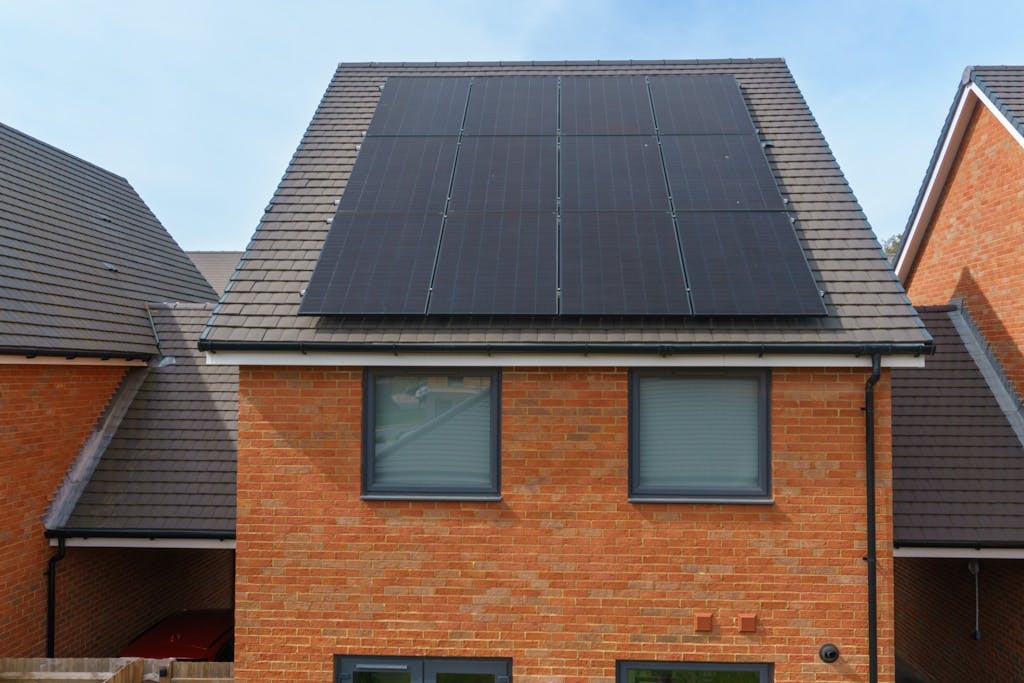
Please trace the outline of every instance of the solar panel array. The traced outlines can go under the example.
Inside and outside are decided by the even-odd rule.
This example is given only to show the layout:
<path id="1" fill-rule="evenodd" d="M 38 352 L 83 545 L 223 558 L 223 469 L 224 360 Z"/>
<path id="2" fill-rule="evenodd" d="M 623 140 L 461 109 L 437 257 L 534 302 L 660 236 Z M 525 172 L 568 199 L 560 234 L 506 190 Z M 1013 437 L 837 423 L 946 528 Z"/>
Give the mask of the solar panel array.
<path id="1" fill-rule="evenodd" d="M 736 80 L 731 76 L 519 76 L 511 77 L 394 77 L 384 88 L 300 310 L 303 315 L 595 315 L 690 316 L 822 315 L 827 314 Z"/>

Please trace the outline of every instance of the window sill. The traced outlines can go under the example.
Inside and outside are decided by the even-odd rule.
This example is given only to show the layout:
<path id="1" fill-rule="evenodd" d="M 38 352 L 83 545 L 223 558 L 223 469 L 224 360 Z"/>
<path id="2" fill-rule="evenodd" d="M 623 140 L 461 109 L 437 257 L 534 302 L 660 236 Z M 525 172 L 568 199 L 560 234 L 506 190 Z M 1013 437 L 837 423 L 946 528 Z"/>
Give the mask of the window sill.
<path id="1" fill-rule="evenodd" d="M 502 502 L 502 496 L 493 494 L 453 494 L 405 493 L 363 493 L 359 499 L 366 501 L 429 501 L 476 502 Z"/>
<path id="2" fill-rule="evenodd" d="M 740 505 L 774 505 L 775 501 L 773 497 L 717 497 L 675 496 L 631 496 L 627 498 L 628 502 L 636 504 L 647 504 L 651 503 L 660 504 L 717 504 Z"/>

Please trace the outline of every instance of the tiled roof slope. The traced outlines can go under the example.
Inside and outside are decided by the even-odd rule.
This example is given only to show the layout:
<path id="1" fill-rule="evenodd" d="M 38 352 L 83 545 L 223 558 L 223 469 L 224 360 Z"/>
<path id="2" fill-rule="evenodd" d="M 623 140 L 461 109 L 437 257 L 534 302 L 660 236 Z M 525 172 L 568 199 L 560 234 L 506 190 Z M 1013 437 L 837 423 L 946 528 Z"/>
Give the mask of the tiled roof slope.
<path id="1" fill-rule="evenodd" d="M 62 530 L 95 530 L 183 532 L 193 535 L 230 535 L 234 534 L 237 443 L 238 367 L 205 364 L 204 355 L 196 349 L 196 340 L 214 305 L 210 304 L 157 304 L 150 307 L 156 333 L 159 337 L 161 358 L 149 371 Z"/>
<path id="2" fill-rule="evenodd" d="M 929 339 L 892 272 L 787 67 L 782 59 L 703 61 L 416 64 L 344 64 L 340 65 L 250 244 L 243 261 L 201 341 L 202 348 L 248 347 L 261 344 L 354 347 L 364 345 L 416 345 L 657 344 L 900 344 L 921 345 Z M 379 96 L 379 86 L 391 75 L 510 75 L 733 74 L 738 79 L 754 120 L 767 144 L 768 160 L 796 218 L 799 238 L 829 309 L 828 318 L 792 319 L 519 319 L 335 318 L 297 315 L 301 292 L 307 285 Z"/>
<path id="3" fill-rule="evenodd" d="M 57 353 L 73 355 L 151 355 L 157 351 L 145 305 L 146 301 L 213 301 L 217 295 L 125 179 L 0 124 L 0 353 Z"/>
<path id="4" fill-rule="evenodd" d="M 190 251 L 187 255 L 218 294 L 223 294 L 228 283 L 238 264 L 243 252 L 237 251 Z"/>
<path id="5" fill-rule="evenodd" d="M 972 66 L 965 71 L 964 82 L 974 82 L 997 107 L 1000 111 L 1023 136 L 1024 134 L 1024 66 Z"/>
<path id="6" fill-rule="evenodd" d="M 1024 447 L 996 395 L 1009 396 L 996 371 L 987 378 L 971 353 L 982 358 L 982 366 L 997 369 L 978 331 L 956 306 L 919 307 L 919 313 L 935 339 L 936 352 L 922 369 L 893 369 L 892 383 L 894 533 L 896 545 L 993 547 L 998 546 L 1024 546 Z"/>

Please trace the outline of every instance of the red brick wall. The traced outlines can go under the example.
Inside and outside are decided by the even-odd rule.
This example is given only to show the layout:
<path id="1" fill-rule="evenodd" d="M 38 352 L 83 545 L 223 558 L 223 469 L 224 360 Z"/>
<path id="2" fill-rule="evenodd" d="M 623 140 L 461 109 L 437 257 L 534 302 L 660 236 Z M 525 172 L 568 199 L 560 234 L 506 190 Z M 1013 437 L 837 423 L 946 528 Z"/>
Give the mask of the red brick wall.
<path id="1" fill-rule="evenodd" d="M 1021 275 L 1024 264 L 1024 149 L 984 106 L 979 106 L 971 119 L 961 150 L 952 170 L 906 287 L 914 305 L 945 304 L 953 297 L 961 297 L 1019 392 L 1024 395 L 1024 281 Z"/>
<path id="2" fill-rule="evenodd" d="M 242 368 L 240 379 L 240 410 L 236 681 L 329 681 L 333 654 L 513 657 L 515 679 L 522 683 L 607 683 L 613 681 L 616 659 L 774 661 L 777 682 L 867 681 L 863 391 L 866 370 L 775 370 L 772 377 L 773 506 L 633 504 L 627 502 L 627 371 L 611 369 L 507 369 L 502 376 L 502 502 L 360 501 L 361 372 L 357 369 Z M 893 676 L 892 594 L 889 399 L 887 375 L 878 395 L 879 588 L 881 681 Z M 843 656 L 834 666 L 820 662 L 816 651 L 827 640 L 839 644 Z M 712 611 L 715 629 L 710 635 L 693 631 L 694 612 Z M 739 634 L 736 617 L 746 611 L 758 613 L 757 634 Z"/>
<path id="3" fill-rule="evenodd" d="M 55 655 L 59 657 L 113 657 L 137 635 L 164 616 L 180 609 L 232 607 L 233 589 L 234 553 L 230 550 L 185 549 L 90 548 L 69 547 L 65 559 L 58 564 L 57 583 L 57 614 Z"/>
<path id="4" fill-rule="evenodd" d="M 40 519 L 58 485 L 124 374 L 124 367 L 35 365 L 0 365 L 0 656 L 42 656 L 45 652 L 46 566 L 52 551 L 44 538 Z"/>
<path id="5" fill-rule="evenodd" d="M 901 654 L 914 668 L 938 681 L 997 681 L 1018 680 L 1024 669 L 1024 562 L 1010 560 L 980 560 L 979 580 L 981 641 L 971 637 L 975 621 L 975 602 L 974 579 L 968 570 L 967 559 L 925 559 L 897 558 L 896 563 L 896 645 Z"/>

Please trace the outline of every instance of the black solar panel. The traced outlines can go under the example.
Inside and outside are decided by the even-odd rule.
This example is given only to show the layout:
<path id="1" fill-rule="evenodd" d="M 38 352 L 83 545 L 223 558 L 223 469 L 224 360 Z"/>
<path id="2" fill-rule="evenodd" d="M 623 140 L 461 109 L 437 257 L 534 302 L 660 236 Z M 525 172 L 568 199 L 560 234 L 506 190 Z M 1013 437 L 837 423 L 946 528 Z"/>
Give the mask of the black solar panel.
<path id="1" fill-rule="evenodd" d="M 652 136 L 577 136 L 562 138 L 560 163 L 561 167 L 561 194 L 563 211 L 669 211 L 669 206 L 665 178 L 656 138 Z"/>
<path id="2" fill-rule="evenodd" d="M 671 217 L 668 213 L 571 213 L 563 216 L 561 230 L 561 313 L 574 315 L 689 315 L 690 311 L 676 237 Z"/>
<path id="3" fill-rule="evenodd" d="M 463 123 L 471 78 L 428 77 L 392 77 L 387 80 L 367 132 L 368 136 L 385 135 L 409 135 L 414 136 L 437 135 L 458 135 Z"/>
<path id="4" fill-rule="evenodd" d="M 557 202 L 557 138 L 551 137 L 463 137 L 453 184 L 449 211 L 555 212 Z"/>
<path id="5" fill-rule="evenodd" d="M 563 77 L 561 83 L 561 132 L 565 135 L 628 135 L 633 134 L 654 135 L 655 129 L 645 77 L 601 76 L 580 76 L 576 77 Z"/>
<path id="6" fill-rule="evenodd" d="M 659 134 L 716 134 L 727 133 L 752 134 L 755 130 L 737 81 L 732 75 L 710 75 L 706 76 L 655 76 L 650 78 L 650 88 Z"/>
<path id="7" fill-rule="evenodd" d="M 438 214 L 339 213 L 333 222 L 318 263 L 300 307 L 300 314 L 421 314 L 425 311 L 429 286 L 443 218 Z"/>
<path id="8" fill-rule="evenodd" d="M 474 79 L 469 99 L 464 130 L 465 136 L 488 135 L 554 135 L 557 131 L 557 101 L 558 91 L 556 77 L 484 77 Z"/>
<path id="9" fill-rule="evenodd" d="M 661 136 L 666 170 L 675 208 L 679 211 L 704 210 L 785 210 L 785 205 L 759 142 L 755 135 L 686 135 L 686 136 Z"/>
<path id="10" fill-rule="evenodd" d="M 458 137 L 379 137 L 365 138 L 339 205 L 341 211 L 377 211 L 391 213 L 403 213 L 443 211 L 447 197 L 458 141 Z"/>
<path id="11" fill-rule="evenodd" d="M 472 214 L 452 213 L 446 221 L 428 313 L 439 314 L 552 315 L 556 313 L 556 218 L 553 212 L 540 214 L 534 213 Z"/>
<path id="12" fill-rule="evenodd" d="M 696 212 L 679 214 L 677 219 L 695 315 L 768 315 L 787 316 L 824 315 L 826 311 L 789 218 L 784 212 Z"/>

